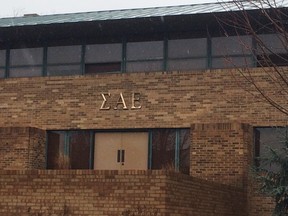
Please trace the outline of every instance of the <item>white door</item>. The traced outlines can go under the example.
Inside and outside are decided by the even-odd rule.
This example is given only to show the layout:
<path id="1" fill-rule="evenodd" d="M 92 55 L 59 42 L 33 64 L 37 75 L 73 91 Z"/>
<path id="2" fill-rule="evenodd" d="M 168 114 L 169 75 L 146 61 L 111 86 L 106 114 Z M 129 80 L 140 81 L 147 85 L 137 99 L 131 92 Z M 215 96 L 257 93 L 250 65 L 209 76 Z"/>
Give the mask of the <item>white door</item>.
<path id="1" fill-rule="evenodd" d="M 95 133 L 94 163 L 94 169 L 99 170 L 146 170 L 148 166 L 148 132 L 132 132 L 104 133 Z"/>

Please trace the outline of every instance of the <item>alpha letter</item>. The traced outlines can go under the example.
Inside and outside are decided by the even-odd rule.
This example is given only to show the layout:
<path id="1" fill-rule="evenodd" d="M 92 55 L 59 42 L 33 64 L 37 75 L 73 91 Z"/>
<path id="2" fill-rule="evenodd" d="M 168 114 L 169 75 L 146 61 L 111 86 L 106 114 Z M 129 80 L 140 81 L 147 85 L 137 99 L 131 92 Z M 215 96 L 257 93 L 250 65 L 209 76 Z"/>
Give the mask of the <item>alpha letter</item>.
<path id="1" fill-rule="evenodd" d="M 118 109 L 118 105 L 121 105 L 122 103 L 123 109 L 123 110 L 127 110 L 128 108 L 127 107 L 122 93 L 121 92 L 116 105 L 114 108 L 116 111 Z"/>

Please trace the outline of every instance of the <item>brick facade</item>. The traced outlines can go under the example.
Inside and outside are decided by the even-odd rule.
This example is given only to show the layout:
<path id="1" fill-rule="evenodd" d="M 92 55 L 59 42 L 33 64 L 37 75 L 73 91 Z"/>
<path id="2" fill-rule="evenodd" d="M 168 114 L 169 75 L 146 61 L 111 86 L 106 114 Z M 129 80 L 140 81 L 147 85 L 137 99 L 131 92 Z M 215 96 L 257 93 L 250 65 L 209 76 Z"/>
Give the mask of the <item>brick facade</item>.
<path id="1" fill-rule="evenodd" d="M 247 125 L 235 123 L 229 123 L 223 124 L 217 123 L 219 124 L 197 124 L 192 127 L 192 137 L 191 163 L 190 174 L 199 178 L 235 186 L 241 188 L 247 188 L 248 180 L 248 172 L 251 164 L 250 160 L 253 150 L 249 144 L 248 146 L 244 136 L 247 134 L 253 135 L 253 129 Z M 251 139 L 249 143 L 254 142 Z"/>
<path id="2" fill-rule="evenodd" d="M 0 181 L 0 214 L 8 216 L 17 215 L 83 215 L 111 216 L 128 215 L 129 211 L 134 213 L 138 209 L 146 211 L 146 215 L 157 212 L 157 215 L 192 216 L 222 215 L 231 216 L 245 216 L 246 203 L 245 194 L 242 190 L 235 188 L 202 180 L 198 180 L 188 176 L 177 173 L 165 171 L 79 171 L 58 171 L 53 170 L 49 171 L 0 171 L 1 178 Z"/>
<path id="3" fill-rule="evenodd" d="M 9 128 L 0 128 L 0 158 L 1 156 L 0 165 L 0 169 L 9 170 L 21 170 L 45 168 L 45 152 L 46 132 L 42 130 L 34 128 L 24 127 L 23 128 L 17 127 L 13 127 Z"/>
<path id="4" fill-rule="evenodd" d="M 112 124 L 114 129 L 124 128 L 151 128 L 174 127 L 188 127 L 196 123 L 227 123 L 234 122 L 245 123 L 255 126 L 278 126 L 286 124 L 286 116 L 270 106 L 265 102 L 260 102 L 244 89 L 250 87 L 236 70 L 213 70 L 215 71 L 173 72 L 160 72 L 89 75 L 83 76 L 51 77 L 19 78 L 4 79 L 0 80 L 1 91 L 0 98 L 1 103 L 0 110 L 0 127 L 24 127 L 31 126 L 43 129 L 111 129 Z M 134 91 L 141 94 L 140 99 L 142 108 L 131 110 L 131 95 Z M 114 109 L 121 91 L 127 104 L 128 110 Z M 109 92 L 111 96 L 107 102 L 107 106 L 111 106 L 111 110 L 99 110 L 103 101 L 100 94 Z M 261 70 L 255 69 L 255 79 L 264 79 L 267 74 L 261 74 Z M 276 94 L 272 85 L 267 87 L 267 91 Z"/>
<path id="5" fill-rule="evenodd" d="M 112 174 L 90 171 L 26 171 L 1 171 L 1 180 L 5 186 L 1 191 L 2 210 L 6 215 L 24 213 L 34 214 L 47 211 L 59 212 L 66 208 L 62 198 L 55 202 L 65 191 L 65 200 L 71 207 L 75 215 L 90 215 L 97 209 L 97 215 L 115 215 L 141 204 L 160 208 L 161 215 L 192 215 L 191 212 L 198 212 L 193 215 L 208 215 L 262 215 L 271 211 L 271 201 L 260 197 L 249 189 L 249 170 L 253 160 L 253 126 L 278 126 L 286 124 L 285 116 L 264 102 L 259 101 L 245 90 L 251 88 L 235 70 L 216 70 L 199 72 L 163 72 L 112 74 L 58 77 L 12 78 L 0 80 L 1 91 L 0 98 L 1 155 L 0 168 L 24 170 L 45 168 L 45 130 L 98 129 L 172 128 L 191 128 L 192 137 L 190 154 L 191 158 L 190 177 L 182 177 L 155 172 L 138 174 Z M 140 94 L 141 109 L 131 109 L 133 91 Z M 120 105 L 116 111 L 114 108 L 121 92 L 129 109 L 123 111 Z M 110 93 L 106 106 L 111 106 L 111 110 L 99 110 L 103 101 L 101 93 Z M 255 68 L 253 76 L 262 80 L 267 76 Z M 265 83 L 268 93 L 274 94 L 273 85 Z M 122 180 L 114 186 L 110 183 L 119 177 Z M 226 204 L 235 197 L 239 198 L 238 193 L 240 193 L 240 200 Z M 147 190 L 149 200 L 146 199 L 142 192 Z M 100 189 L 104 183 L 108 189 L 104 191 Z M 237 208 L 235 202 L 243 203 Z M 28 128 L 29 125 L 40 129 Z M 219 183 L 226 184 L 229 189 Z M 248 200 L 248 207 L 244 204 Z M 241 193 L 245 194 L 242 200 Z M 192 194 L 197 194 L 198 199 Z M 77 198 L 73 198 L 76 192 Z M 153 185 L 158 183 L 162 186 Z M 8 178 L 12 179 L 10 184 Z"/>
<path id="6" fill-rule="evenodd" d="M 270 216 L 272 215 L 272 211 L 275 205 L 272 199 L 268 197 L 266 197 L 258 192 L 258 188 L 256 188 L 260 185 L 256 185 L 255 182 L 251 182 L 251 187 L 249 188 L 248 195 L 249 200 L 248 205 L 249 216 Z"/>

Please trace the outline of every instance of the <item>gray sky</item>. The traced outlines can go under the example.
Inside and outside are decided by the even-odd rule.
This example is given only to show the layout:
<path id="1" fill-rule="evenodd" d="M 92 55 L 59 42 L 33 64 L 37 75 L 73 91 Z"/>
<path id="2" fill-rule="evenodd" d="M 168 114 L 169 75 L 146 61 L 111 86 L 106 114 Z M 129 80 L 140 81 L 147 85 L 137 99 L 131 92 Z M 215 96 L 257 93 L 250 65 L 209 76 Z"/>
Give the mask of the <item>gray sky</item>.
<path id="1" fill-rule="evenodd" d="M 218 0 L 121 0 L 82 0 L 1 0 L 6 3 L 1 3 L 0 12 L 0 17 L 5 17 L 22 16 L 23 14 L 36 13 L 40 15 L 49 14 L 69 13 L 80 12 L 94 11 L 107 10 L 124 9 L 131 8 L 137 8 L 152 7 L 189 4 L 197 4 L 202 3 L 215 2 Z"/>

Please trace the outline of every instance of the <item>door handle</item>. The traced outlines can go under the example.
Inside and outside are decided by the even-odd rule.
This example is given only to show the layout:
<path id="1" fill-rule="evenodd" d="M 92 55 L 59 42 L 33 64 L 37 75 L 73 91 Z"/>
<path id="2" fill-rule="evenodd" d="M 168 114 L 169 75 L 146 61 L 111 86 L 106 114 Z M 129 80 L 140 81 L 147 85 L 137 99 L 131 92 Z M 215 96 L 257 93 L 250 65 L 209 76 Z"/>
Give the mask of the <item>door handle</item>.
<path id="1" fill-rule="evenodd" d="M 125 159 L 125 150 L 121 150 L 121 157 L 122 155 L 121 159 L 122 165 L 124 165 Z"/>
<path id="2" fill-rule="evenodd" d="M 117 163 L 120 163 L 121 161 L 122 165 L 124 165 L 125 159 L 125 150 L 117 150 Z"/>
<path id="3" fill-rule="evenodd" d="M 117 150 L 117 163 L 121 162 L 120 161 L 121 155 L 121 150 Z"/>

